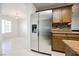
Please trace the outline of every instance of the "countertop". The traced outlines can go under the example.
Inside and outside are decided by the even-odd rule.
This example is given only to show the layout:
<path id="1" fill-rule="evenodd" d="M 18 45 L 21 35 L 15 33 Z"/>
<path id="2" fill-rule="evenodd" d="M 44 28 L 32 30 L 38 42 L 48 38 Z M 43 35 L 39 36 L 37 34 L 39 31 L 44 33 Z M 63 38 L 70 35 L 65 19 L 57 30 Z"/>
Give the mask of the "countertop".
<path id="1" fill-rule="evenodd" d="M 59 34 L 79 34 L 79 32 L 75 32 L 69 31 L 71 32 L 64 31 L 58 32 L 60 31 L 51 31 L 52 33 Z"/>
<path id="2" fill-rule="evenodd" d="M 63 40 L 64 43 L 69 47 L 76 53 L 79 55 L 79 41 L 71 40 Z"/>
<path id="3" fill-rule="evenodd" d="M 73 31 L 70 29 L 51 29 L 51 32 L 57 34 L 79 34 L 79 32 L 77 31 Z"/>

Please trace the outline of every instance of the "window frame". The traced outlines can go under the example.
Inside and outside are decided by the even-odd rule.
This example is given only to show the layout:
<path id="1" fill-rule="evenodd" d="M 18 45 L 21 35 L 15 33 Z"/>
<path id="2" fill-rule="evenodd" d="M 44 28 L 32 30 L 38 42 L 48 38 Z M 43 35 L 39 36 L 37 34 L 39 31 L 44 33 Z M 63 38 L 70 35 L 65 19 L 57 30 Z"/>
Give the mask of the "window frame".
<path id="1" fill-rule="evenodd" d="M 2 19 L 1 22 L 1 33 L 3 34 L 12 32 L 12 22 L 10 20 Z"/>

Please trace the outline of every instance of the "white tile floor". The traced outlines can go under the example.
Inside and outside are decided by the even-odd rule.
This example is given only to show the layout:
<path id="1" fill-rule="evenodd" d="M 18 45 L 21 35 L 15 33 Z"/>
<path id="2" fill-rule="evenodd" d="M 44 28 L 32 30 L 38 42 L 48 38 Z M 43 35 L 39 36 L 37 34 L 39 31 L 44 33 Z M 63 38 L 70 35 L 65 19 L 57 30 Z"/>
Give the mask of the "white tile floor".
<path id="1" fill-rule="evenodd" d="M 65 54 L 63 53 L 58 52 L 54 51 L 52 51 L 52 56 L 65 56 Z"/>
<path id="2" fill-rule="evenodd" d="M 2 55 L 5 56 L 49 56 L 47 55 L 46 55 L 35 52 L 28 50 L 24 47 L 27 45 L 24 45 L 25 41 L 24 43 L 23 38 L 17 38 L 13 39 L 6 39 L 2 41 Z M 52 52 L 52 56 L 65 56 L 65 54 L 53 51 Z"/>

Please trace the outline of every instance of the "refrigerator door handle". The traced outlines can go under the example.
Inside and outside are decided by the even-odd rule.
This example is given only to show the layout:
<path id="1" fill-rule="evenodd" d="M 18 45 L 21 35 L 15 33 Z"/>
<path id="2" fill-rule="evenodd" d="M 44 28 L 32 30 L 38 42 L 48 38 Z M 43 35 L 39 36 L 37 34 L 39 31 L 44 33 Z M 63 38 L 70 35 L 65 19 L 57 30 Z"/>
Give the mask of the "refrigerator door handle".
<path id="1" fill-rule="evenodd" d="M 39 30 L 38 32 L 38 37 L 39 35 Z"/>

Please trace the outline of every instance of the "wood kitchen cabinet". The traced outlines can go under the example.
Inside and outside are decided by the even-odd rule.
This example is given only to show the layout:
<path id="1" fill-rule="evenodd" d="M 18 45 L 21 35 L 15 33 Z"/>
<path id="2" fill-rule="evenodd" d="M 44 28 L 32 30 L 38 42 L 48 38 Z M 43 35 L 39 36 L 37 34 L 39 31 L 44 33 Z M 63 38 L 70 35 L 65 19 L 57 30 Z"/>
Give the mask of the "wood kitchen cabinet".
<path id="1" fill-rule="evenodd" d="M 53 37 L 53 49 L 51 50 L 59 51 L 60 52 L 64 52 L 65 51 L 64 46 L 62 40 L 65 38 L 59 37 Z"/>
<path id="2" fill-rule="evenodd" d="M 79 34 L 67 34 L 67 40 L 74 40 L 79 41 Z"/>
<path id="3" fill-rule="evenodd" d="M 64 40 L 72 40 L 79 41 L 79 33 L 76 34 L 74 31 L 74 33 L 70 32 L 72 33 L 54 33 L 52 36 L 52 50 L 61 52 L 65 52 L 65 47 L 63 41 Z"/>
<path id="4" fill-rule="evenodd" d="M 53 21 L 54 23 L 58 23 L 62 22 L 61 15 L 61 8 L 53 10 Z"/>
<path id="5" fill-rule="evenodd" d="M 67 6 L 69 7 L 63 7 L 62 10 L 62 22 L 71 22 L 72 12 L 72 6 Z"/>
<path id="6" fill-rule="evenodd" d="M 53 23 L 67 23 L 71 22 L 72 12 L 72 6 L 66 6 L 68 7 L 64 7 L 58 8 L 53 10 Z"/>
<path id="7" fill-rule="evenodd" d="M 65 35 L 63 34 L 53 34 L 53 41 L 52 39 L 53 43 L 52 45 L 54 45 L 52 47 L 54 48 L 52 50 L 60 51 L 61 52 L 65 52 L 65 50 L 62 40 L 63 40 L 65 39 Z"/>

